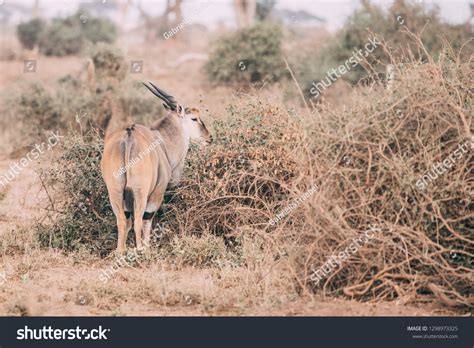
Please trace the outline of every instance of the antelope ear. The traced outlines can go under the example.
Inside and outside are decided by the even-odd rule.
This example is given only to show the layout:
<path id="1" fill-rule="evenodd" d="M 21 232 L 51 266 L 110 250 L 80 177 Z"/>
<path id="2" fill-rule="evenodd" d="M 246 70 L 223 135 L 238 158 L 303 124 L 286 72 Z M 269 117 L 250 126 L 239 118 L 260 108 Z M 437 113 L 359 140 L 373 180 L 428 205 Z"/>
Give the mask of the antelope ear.
<path id="1" fill-rule="evenodd" d="M 201 116 L 200 110 L 196 108 L 186 108 L 186 113 L 189 114 L 193 114 L 195 117 L 200 118 Z"/>
<path id="2" fill-rule="evenodd" d="M 192 113 L 199 117 L 201 116 L 201 114 L 200 110 L 196 108 L 192 108 L 191 111 Z"/>

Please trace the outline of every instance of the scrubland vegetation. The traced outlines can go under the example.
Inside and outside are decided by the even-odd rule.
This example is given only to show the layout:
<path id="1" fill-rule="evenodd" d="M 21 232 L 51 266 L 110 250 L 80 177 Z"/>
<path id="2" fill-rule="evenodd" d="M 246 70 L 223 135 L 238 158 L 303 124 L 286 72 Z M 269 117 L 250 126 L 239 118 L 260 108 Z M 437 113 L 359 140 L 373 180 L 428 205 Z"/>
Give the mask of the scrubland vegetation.
<path id="1" fill-rule="evenodd" d="M 165 203 L 155 218 L 155 231 L 151 254 L 143 256 L 134 267 L 147 271 L 167 270 L 159 286 L 153 287 L 126 269 L 107 285 L 88 285 L 87 292 L 106 305 L 95 307 L 108 313 L 131 294 L 119 288 L 125 278 L 131 293 L 145 289 L 152 303 L 200 305 L 205 313 L 216 314 L 233 307 L 230 313 L 245 313 L 246 308 L 262 306 L 263 314 L 297 301 L 310 301 L 315 298 L 348 299 L 371 303 L 386 301 L 405 304 L 430 304 L 464 314 L 472 310 L 474 222 L 472 197 L 473 183 L 473 98 L 472 44 L 468 26 L 451 26 L 441 21 L 435 10 L 428 11 L 418 4 L 398 1 L 388 12 L 368 3 L 350 17 L 342 30 L 331 36 L 326 45 L 295 52 L 284 51 L 285 41 L 292 33 L 275 23 L 262 23 L 224 36 L 211 45 L 209 59 L 199 72 L 208 94 L 225 87 L 225 112 L 217 112 L 217 103 L 202 102 L 207 119 L 212 122 L 213 144 L 202 148 L 192 145 L 181 185 L 167 192 Z M 40 216 L 31 226 L 27 238 L 5 233 L 1 246 L 2 254 L 27 254 L 31 249 L 60 251 L 82 269 L 92 260 L 105 267 L 113 259 L 117 232 L 100 169 L 103 134 L 110 124 L 149 123 L 163 116 L 161 104 L 143 91 L 139 81 L 130 77 L 122 49 L 108 44 L 97 44 L 84 53 L 86 62 L 94 67 L 94 77 L 72 73 L 47 86 L 39 82 L 19 85 L 5 100 L 10 109 L 26 127 L 20 131 L 31 140 L 39 130 L 61 129 L 67 135 L 38 172 L 42 192 L 46 195 Z M 369 35 L 375 35 L 384 43 L 362 64 L 342 78 L 354 87 L 337 99 L 310 99 L 309 86 L 349 57 L 353 49 L 366 43 Z M 374 237 L 318 284 L 311 281 L 311 274 L 372 226 L 377 227 Z M 49 51 L 40 38 L 44 25 L 33 21 L 19 28 L 19 40 L 29 49 L 37 43 L 44 54 L 62 55 L 79 52 L 55 45 L 57 52 Z M 465 142 L 471 145 L 446 173 L 442 174 L 421 190 L 416 184 L 424 174 Z M 319 189 L 277 224 L 269 224 L 275 215 L 315 184 Z M 385 68 L 387 64 L 393 65 L 395 79 L 387 86 Z M 81 31 L 87 40 L 113 42 L 112 34 L 98 40 Z M 209 289 L 203 292 L 201 282 L 211 277 Z M 407 26 L 394 17 L 402 12 Z M 57 21 L 63 25 L 75 21 L 70 18 Z M 127 243 L 132 249 L 134 240 L 132 232 Z M 179 98 L 180 89 L 172 92 Z"/>
<path id="2" fill-rule="evenodd" d="M 115 41 L 117 34 L 117 29 L 114 23 L 106 18 L 94 18 L 85 10 L 79 9 L 77 13 L 71 16 L 64 18 L 54 18 L 49 24 L 40 19 L 33 19 L 27 22 L 20 24 L 17 29 L 18 38 L 24 48 L 32 49 L 37 45 L 41 52 L 48 56 L 60 56 L 76 54 L 82 51 L 87 44 L 102 42 L 111 43 Z"/>

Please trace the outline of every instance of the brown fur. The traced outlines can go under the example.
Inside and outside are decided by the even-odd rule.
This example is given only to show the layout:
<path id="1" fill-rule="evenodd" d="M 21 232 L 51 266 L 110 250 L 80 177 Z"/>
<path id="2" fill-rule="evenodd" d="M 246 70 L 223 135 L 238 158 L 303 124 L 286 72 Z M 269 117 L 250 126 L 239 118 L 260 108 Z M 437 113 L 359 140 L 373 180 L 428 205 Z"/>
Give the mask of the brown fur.
<path id="1" fill-rule="evenodd" d="M 183 127 L 182 118 L 176 111 L 171 111 L 166 117 L 150 128 L 137 124 L 126 129 L 115 132 L 106 137 L 103 156 L 101 166 L 102 174 L 106 184 L 112 208 L 117 219 L 118 233 L 118 243 L 117 250 L 122 253 L 125 249 L 127 236 L 132 226 L 131 218 L 126 220 L 125 212 L 133 212 L 134 228 L 136 236 L 136 244 L 138 248 L 149 246 L 151 226 L 151 219 L 143 220 L 144 213 L 153 213 L 158 210 L 162 203 L 164 194 L 168 184 L 177 185 L 183 170 L 184 160 L 189 144 L 189 140 Z M 195 117 L 200 127 L 200 131 L 204 138 L 210 139 L 210 134 L 201 120 L 198 109 L 190 109 L 194 111 L 191 117 Z M 140 158 L 138 154 L 146 152 L 150 147 L 152 150 Z M 125 172 L 117 175 L 121 168 L 126 168 Z M 140 159 L 132 165 L 128 165 L 134 159 Z M 159 143 L 159 145 L 152 147 L 153 142 Z"/>

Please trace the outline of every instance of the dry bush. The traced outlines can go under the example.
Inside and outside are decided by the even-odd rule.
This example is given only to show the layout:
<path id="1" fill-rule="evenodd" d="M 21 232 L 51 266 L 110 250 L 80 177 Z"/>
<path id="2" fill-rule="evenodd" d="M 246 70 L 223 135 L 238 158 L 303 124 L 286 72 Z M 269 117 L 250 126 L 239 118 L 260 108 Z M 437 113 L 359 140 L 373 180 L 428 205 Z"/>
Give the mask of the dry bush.
<path id="1" fill-rule="evenodd" d="M 245 102 L 230 106 L 228 119 L 218 122 L 214 125 L 216 141 L 205 149 L 191 148 L 188 159 L 185 178 L 177 189 L 169 193 L 170 201 L 165 205 L 164 214 L 157 219 L 161 224 L 165 223 L 172 232 L 161 238 L 158 246 L 168 248 L 160 253 L 167 257 L 178 254 L 185 264 L 205 264 L 210 257 L 196 254 L 196 250 L 202 250 L 204 255 L 209 249 L 216 249 L 217 258 L 221 257 L 222 251 L 212 235 L 222 237 L 231 253 L 240 253 L 241 232 L 235 230 L 236 225 L 242 228 L 247 226 L 264 227 L 272 216 L 272 211 L 286 201 L 288 194 L 294 189 L 290 185 L 295 179 L 295 165 L 300 149 L 296 125 L 292 126 L 291 115 L 282 109 L 261 103 L 255 98 Z M 71 135 L 59 145 L 61 155 L 41 175 L 44 188 L 51 198 L 50 213 L 53 223 L 46 221 L 37 226 L 42 245 L 69 250 L 86 249 L 104 255 L 111 251 L 115 242 L 116 228 L 105 187 L 100 172 L 100 155 L 103 145 L 100 137 L 88 135 L 84 137 Z M 196 240 L 191 235 L 202 235 L 207 241 Z M 173 239 L 173 234 L 182 234 L 182 240 Z"/>
<path id="2" fill-rule="evenodd" d="M 63 76 L 50 86 L 42 82 L 18 83 L 13 85 L 11 90 L 3 96 L 6 106 L 5 111 L 9 119 L 20 120 L 22 135 L 17 139 L 22 142 L 25 135 L 35 142 L 44 138 L 45 130 L 59 131 L 63 134 L 72 129 L 87 135 L 92 130 L 105 131 L 110 122 L 122 125 L 133 116 L 133 122 L 142 123 L 158 118 L 163 112 L 161 107 L 139 82 L 130 78 L 127 73 L 127 63 L 121 51 L 113 46 L 105 43 L 99 43 L 90 48 L 88 63 L 93 67 L 91 81 L 85 79 L 80 72 Z M 10 132 L 17 132 L 12 127 L 19 123 L 5 122 L 5 127 L 10 128 Z M 26 144 L 14 144 L 19 147 Z"/>
<path id="3" fill-rule="evenodd" d="M 153 247 L 156 256 L 178 264 L 223 269 L 242 267 L 264 279 L 268 270 L 279 273 L 284 280 L 292 279 L 293 283 L 280 286 L 311 296 L 315 293 L 371 300 L 401 299 L 405 301 L 438 300 L 447 305 L 467 308 L 472 305 L 473 243 L 472 152 L 464 153 L 448 171 L 420 190 L 416 183 L 433 165 L 449 157 L 458 146 L 472 140 L 473 74 L 468 62 L 461 61 L 448 47 L 436 62 L 427 54 L 427 63 L 413 60 L 397 66 L 396 79 L 390 90 L 376 84 L 369 88 L 360 88 L 354 91 L 350 108 L 337 111 L 329 105 L 322 104 L 313 113 L 291 110 L 282 105 L 275 105 L 253 95 L 238 95 L 228 108 L 227 116 L 215 120 L 214 143 L 204 148 L 191 147 L 181 185 L 167 193 L 166 201 L 155 221 L 167 225 L 169 231 L 160 235 Z M 60 177 L 51 176 L 66 194 L 68 201 L 60 208 L 52 226 L 45 225 L 42 239 L 45 244 L 75 250 L 83 247 L 104 254 L 115 247 L 115 225 L 98 168 L 101 145 L 97 139 L 89 143 L 79 139 L 69 145 L 58 162 Z M 365 243 L 317 284 L 312 281 L 312 273 L 344 249 L 372 225 L 377 229 L 372 239 Z M 274 225 L 269 223 L 279 212 L 305 193 L 315 183 L 319 190 Z M 113 240 L 112 246 L 101 244 L 97 250 L 94 245 L 104 239 Z M 87 209 L 78 209 L 79 202 L 85 202 Z"/>
<path id="4" fill-rule="evenodd" d="M 33 250 L 39 249 L 38 241 L 37 236 L 33 233 L 27 228 L 17 225 L 18 229 L 5 230 L 2 234 L 2 237 L 0 241 L 0 255 L 3 257 L 8 256 L 6 255 L 12 256 L 16 254 L 24 255 L 25 254 L 31 255 Z"/>
<path id="5" fill-rule="evenodd" d="M 313 210 L 307 210 L 308 224 L 301 253 L 297 253 L 294 261 L 301 286 L 328 294 L 343 293 L 352 297 L 384 299 L 402 298 L 411 301 L 418 295 L 434 292 L 438 299 L 447 305 L 472 306 L 473 266 L 472 141 L 473 92 L 467 87 L 472 85 L 474 77 L 468 62 L 463 62 L 446 47 L 438 61 L 429 60 L 426 64 L 414 61 L 396 72 L 398 77 L 392 89 L 373 88 L 353 94 L 353 108 L 336 113 L 328 106 L 323 106 L 310 129 L 314 141 L 311 150 L 317 158 L 314 173 L 322 182 L 323 189 Z M 354 255 L 315 286 L 310 280 L 312 273 L 345 248 L 352 239 L 368 229 L 371 223 L 380 230 L 374 239 L 361 247 Z M 468 144 L 467 151 L 448 171 L 422 189 L 418 181 L 435 164 L 444 160 L 457 149 L 459 144 Z"/>
<path id="6" fill-rule="evenodd" d="M 169 257 L 173 259 L 178 266 L 186 265 L 203 267 L 217 265 L 225 260 L 226 256 L 226 247 L 222 239 L 211 234 L 207 234 L 202 236 L 181 236 L 175 235 L 171 240 L 169 244 Z"/>
<path id="7" fill-rule="evenodd" d="M 294 115 L 279 106 L 274 106 L 249 95 L 245 95 L 228 106 L 228 115 L 214 123 L 214 144 L 204 149 L 192 148 L 186 166 L 186 175 L 174 193 L 168 216 L 173 213 L 172 224 L 180 224 L 180 229 L 189 233 L 200 233 L 208 231 L 214 234 L 227 237 L 240 234 L 235 229 L 248 227 L 265 228 L 275 209 L 281 205 L 296 188 L 291 186 L 298 182 L 296 164 L 302 156 L 301 135 Z"/>
<path id="8" fill-rule="evenodd" d="M 396 0 L 387 10 L 385 5 L 380 5 L 367 1 L 363 1 L 360 8 L 348 18 L 341 29 L 323 46 L 309 44 L 311 51 L 296 60 L 294 64 L 296 74 L 308 96 L 312 96 L 310 92 L 313 83 L 323 80 L 332 69 L 344 64 L 349 58 L 354 56 L 355 49 L 362 49 L 371 37 L 381 38 L 394 49 L 392 53 L 399 60 L 409 54 L 417 58 L 425 58 L 425 52 L 419 50 L 417 42 L 409 39 L 405 32 L 406 31 L 420 34 L 426 49 L 430 54 L 436 57 L 442 52 L 444 37 L 457 50 L 470 39 L 472 39 L 472 29 L 468 22 L 458 25 L 453 25 L 444 21 L 439 14 L 439 7 L 429 7 L 422 3 L 408 0 Z M 393 62 L 383 49 L 378 48 L 365 58 L 368 62 L 362 62 L 343 75 L 341 79 L 353 85 L 383 78 L 386 65 Z M 471 45 L 465 47 L 463 51 L 467 57 L 474 52 Z M 290 54 L 291 58 L 296 55 Z"/>
<path id="9" fill-rule="evenodd" d="M 220 143 L 209 152 L 199 152 L 192 156 L 188 168 L 192 169 L 177 192 L 182 201 L 177 200 L 172 207 L 179 212 L 171 220 L 180 225 L 180 230 L 189 233 L 202 231 L 224 236 L 230 249 L 236 243 L 241 248 L 238 238 L 242 230 L 253 229 L 266 238 L 266 245 L 271 245 L 267 253 L 276 260 L 287 257 L 289 267 L 301 290 L 368 299 L 391 299 L 416 300 L 418 296 L 433 293 L 442 303 L 452 306 L 472 306 L 473 235 L 471 194 L 472 186 L 472 157 L 469 152 L 458 159 L 452 168 L 421 191 L 416 183 L 435 164 L 447 158 L 462 144 L 472 144 L 472 91 L 468 88 L 473 82 L 472 69 L 446 46 L 436 62 L 425 50 L 426 63 L 417 60 L 407 61 L 396 71 L 397 80 L 390 91 L 381 85 L 359 90 L 353 97 L 353 108 L 339 112 L 327 105 L 310 118 L 291 120 L 283 109 L 257 101 L 249 101 L 250 109 L 240 104 L 232 118 L 224 121 L 226 132 L 215 131 Z M 372 225 L 377 228 L 376 238 L 366 244 L 316 286 L 310 279 L 313 272 L 344 249 Z M 305 204 L 294 211 L 275 228 L 268 227 L 268 220 L 293 198 L 301 195 L 315 181 L 321 190 Z M 263 147 L 252 146 L 253 117 L 259 120 L 256 143 Z M 269 139 L 262 129 L 265 123 L 272 125 Z"/>
<path id="10" fill-rule="evenodd" d="M 86 250 L 103 256 L 112 250 L 116 241 L 117 230 L 114 216 L 109 203 L 107 191 L 100 172 L 100 160 L 103 147 L 103 142 L 96 132 L 85 137 L 77 135 L 70 135 L 57 145 L 60 152 L 59 157 L 43 170 L 39 174 L 42 185 L 49 198 L 46 218 L 36 224 L 35 228 L 38 233 L 40 244 L 45 247 L 59 248 L 65 250 Z"/>

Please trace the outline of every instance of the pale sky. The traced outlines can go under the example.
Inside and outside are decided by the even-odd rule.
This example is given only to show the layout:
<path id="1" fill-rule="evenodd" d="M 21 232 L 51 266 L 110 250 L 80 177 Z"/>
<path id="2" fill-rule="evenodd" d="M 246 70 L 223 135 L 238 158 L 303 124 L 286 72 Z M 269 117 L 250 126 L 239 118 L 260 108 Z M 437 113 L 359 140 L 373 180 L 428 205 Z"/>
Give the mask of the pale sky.
<path id="1" fill-rule="evenodd" d="M 334 30 L 343 24 L 346 17 L 352 13 L 360 4 L 359 0 L 277 0 L 277 9 L 303 10 L 327 20 L 327 29 Z M 212 27 L 221 22 L 229 26 L 235 25 L 235 15 L 233 9 L 233 0 L 189 0 L 183 0 L 183 15 L 191 22 L 197 22 Z M 441 16 L 450 23 L 460 23 L 469 20 L 471 13 L 468 0 L 413 0 L 411 1 L 424 2 L 428 6 L 439 5 L 441 12 Z M 63 0 L 40 0 L 40 5 L 47 16 L 66 15 L 75 11 L 80 3 L 90 2 L 106 2 L 111 0 L 93 0 L 85 1 Z M 162 13 L 165 6 L 165 0 L 133 0 L 134 3 L 141 2 L 144 9 L 151 14 L 156 15 Z M 0 0 L 0 7 L 4 3 L 16 3 L 31 6 L 34 0 Z M 373 3 L 380 4 L 389 7 L 393 1 L 387 0 L 372 0 Z M 130 17 L 131 25 L 138 16 L 138 11 L 132 11 Z M 202 5 L 208 1 L 212 1 L 212 4 Z"/>

